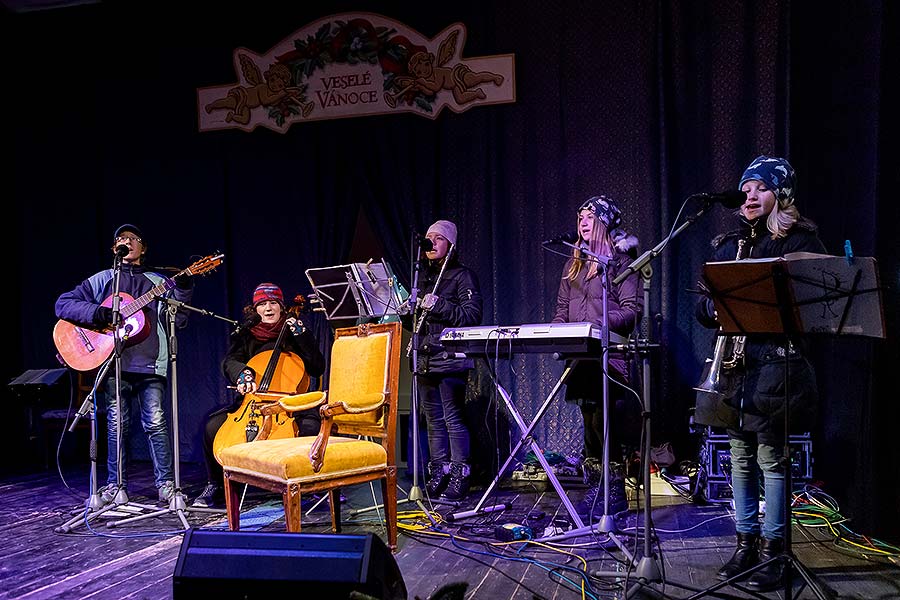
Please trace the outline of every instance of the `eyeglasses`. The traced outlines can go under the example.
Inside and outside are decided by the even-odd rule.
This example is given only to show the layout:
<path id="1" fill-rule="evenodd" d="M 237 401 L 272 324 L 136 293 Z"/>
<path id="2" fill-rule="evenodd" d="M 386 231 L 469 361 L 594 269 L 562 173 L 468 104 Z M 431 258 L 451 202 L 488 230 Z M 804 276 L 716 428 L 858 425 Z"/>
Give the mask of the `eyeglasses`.
<path id="1" fill-rule="evenodd" d="M 132 235 L 122 235 L 115 238 L 114 242 L 125 242 L 129 241 L 138 242 L 142 242 L 142 238 Z"/>

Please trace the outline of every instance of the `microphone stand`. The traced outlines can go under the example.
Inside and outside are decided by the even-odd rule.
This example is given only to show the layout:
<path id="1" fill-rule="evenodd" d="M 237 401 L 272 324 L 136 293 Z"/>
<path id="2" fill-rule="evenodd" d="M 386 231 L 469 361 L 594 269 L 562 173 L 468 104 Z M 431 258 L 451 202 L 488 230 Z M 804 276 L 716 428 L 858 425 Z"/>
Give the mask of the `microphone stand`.
<path id="1" fill-rule="evenodd" d="M 89 445 L 90 473 L 90 481 L 91 493 L 85 501 L 84 509 L 78 508 L 74 512 L 75 516 L 53 530 L 57 533 L 69 533 L 76 526 L 82 522 L 86 524 L 110 510 L 115 508 L 115 504 L 102 505 L 97 480 L 97 458 L 98 436 L 97 411 L 95 405 L 97 388 L 104 379 L 113 363 L 114 356 L 110 356 L 102 365 L 94 381 L 94 386 L 77 412 L 67 432 L 73 433 L 80 419 L 89 414 L 91 420 L 90 433 L 91 437 Z"/>
<path id="2" fill-rule="evenodd" d="M 85 509 L 79 515 L 54 530 L 59 533 L 67 533 L 80 523 L 87 525 L 91 521 L 114 509 L 135 510 L 151 510 L 156 507 L 130 502 L 123 483 L 122 417 L 121 378 L 121 356 L 124 343 L 131 334 L 130 326 L 126 326 L 124 332 L 119 330 L 122 324 L 121 313 L 121 297 L 120 290 L 122 262 L 127 253 L 123 253 L 117 248 L 115 255 L 113 269 L 112 314 L 113 320 L 111 326 L 114 342 L 113 354 L 103 367 L 96 380 L 97 384 L 91 394 L 92 396 L 103 380 L 104 373 L 113 365 L 115 381 L 115 401 L 116 415 L 115 419 L 117 468 L 115 488 L 116 493 L 112 501 L 104 506 L 101 500 L 97 483 L 96 465 L 97 427 L 95 411 L 92 410 L 92 436 L 90 452 L 92 461 L 91 474 L 91 495 L 85 504 Z M 76 415 L 72 428 L 87 410 L 89 396 Z"/>
<path id="3" fill-rule="evenodd" d="M 632 274 L 639 271 L 646 265 L 662 253 L 662 251 L 669 242 L 676 237 L 684 230 L 690 226 L 698 219 L 711 209 L 714 202 L 707 198 L 702 208 L 696 213 L 686 219 L 684 223 L 674 230 L 655 246 L 641 255 L 626 267 L 612 282 L 613 286 L 619 284 Z M 695 195 L 688 198 L 689 200 L 695 198 L 703 198 L 703 195 Z"/>
<path id="4" fill-rule="evenodd" d="M 225 321 L 236 327 L 238 322 L 216 314 L 210 311 L 193 307 L 183 302 L 160 295 L 156 300 L 166 304 L 166 327 L 169 352 L 172 412 L 172 439 L 174 478 L 175 491 L 167 507 L 148 514 L 134 516 L 106 524 L 110 527 L 173 513 L 178 517 L 185 530 L 191 528 L 184 513 L 225 514 L 225 509 L 217 509 L 201 507 L 188 506 L 181 488 L 180 475 L 180 447 L 177 372 L 177 358 L 176 315 L 179 308 L 183 308 Z"/>
<path id="5" fill-rule="evenodd" d="M 642 331 L 646 336 L 646 347 L 643 352 L 642 375 L 643 430 L 644 442 L 641 458 L 642 479 L 644 490 L 643 554 L 638 561 L 635 569 L 636 581 L 625 593 L 624 598 L 644 597 L 663 598 L 672 597 L 651 586 L 655 584 L 669 585 L 693 592 L 701 592 L 700 588 L 666 579 L 659 564 L 659 558 L 652 551 L 651 486 L 650 471 L 651 423 L 649 352 L 653 345 L 649 343 L 649 290 L 652 271 L 649 263 L 661 254 L 667 244 L 711 209 L 715 200 L 702 194 L 695 194 L 687 200 L 699 198 L 704 199 L 704 204 L 698 212 L 688 218 L 680 226 L 669 233 L 662 241 L 630 263 L 611 283 L 618 285 L 633 273 L 640 271 L 644 282 L 644 315 L 642 321 Z M 639 345 L 636 352 L 642 352 Z"/>
<path id="6" fill-rule="evenodd" d="M 562 242 L 566 245 L 579 250 L 598 264 L 601 278 L 603 314 L 601 324 L 602 358 L 601 356 L 602 374 L 603 421 L 603 480 L 603 514 L 596 526 L 589 522 L 582 528 L 568 530 L 561 535 L 543 539 L 547 541 L 575 537 L 587 533 L 602 532 L 620 549 L 627 559 L 629 564 L 633 563 L 634 557 L 616 534 L 618 530 L 614 517 L 609 513 L 609 483 L 610 479 L 609 458 L 609 429 L 610 425 L 609 402 L 609 378 L 608 374 L 610 339 L 608 310 L 609 304 L 609 287 L 608 268 L 611 258 L 596 254 L 582 246 L 576 246 L 568 242 Z M 622 573 L 613 571 L 607 572 L 602 571 L 591 574 L 598 577 L 620 577 Z"/>

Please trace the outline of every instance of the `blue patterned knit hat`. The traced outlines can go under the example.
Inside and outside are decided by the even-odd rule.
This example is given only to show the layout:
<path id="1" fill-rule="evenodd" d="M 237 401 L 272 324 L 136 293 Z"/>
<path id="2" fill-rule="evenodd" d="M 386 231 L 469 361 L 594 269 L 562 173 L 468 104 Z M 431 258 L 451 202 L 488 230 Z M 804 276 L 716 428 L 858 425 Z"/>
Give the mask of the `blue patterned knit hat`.
<path id="1" fill-rule="evenodd" d="M 606 225 L 608 232 L 617 229 L 621 224 L 621 212 L 612 199 L 604 195 L 594 196 L 585 201 L 578 209 L 577 214 L 584 210 L 589 210 L 601 221 Z"/>
<path id="2" fill-rule="evenodd" d="M 783 158 L 761 155 L 752 161 L 741 177 L 738 187 L 739 190 L 746 181 L 753 180 L 762 181 L 774 191 L 777 199 L 784 201 L 792 200 L 794 195 L 795 181 L 795 171 L 788 161 Z"/>

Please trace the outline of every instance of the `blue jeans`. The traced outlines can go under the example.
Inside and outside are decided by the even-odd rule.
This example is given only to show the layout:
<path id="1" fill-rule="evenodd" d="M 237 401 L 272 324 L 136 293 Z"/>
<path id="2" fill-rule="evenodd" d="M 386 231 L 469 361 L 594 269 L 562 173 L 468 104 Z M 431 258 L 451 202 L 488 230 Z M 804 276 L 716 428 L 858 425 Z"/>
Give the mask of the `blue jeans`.
<path id="1" fill-rule="evenodd" d="M 127 485 L 127 468 L 129 460 L 129 438 L 132 402 L 136 399 L 140 407 L 140 418 L 142 427 L 148 438 L 150 454 L 154 469 L 156 486 L 160 487 L 165 481 L 173 481 L 173 462 L 167 422 L 163 408 L 166 386 L 164 377 L 156 375 L 129 373 L 122 373 L 120 391 L 122 418 L 122 485 Z M 117 445 L 116 386 L 114 376 L 109 376 L 105 383 L 105 394 L 107 406 L 108 441 L 108 484 L 114 484 L 117 480 Z"/>
<path id="2" fill-rule="evenodd" d="M 784 475 L 781 460 L 783 453 L 783 447 L 759 442 L 756 433 L 729 431 L 733 494 L 736 517 L 736 532 L 744 534 L 759 534 L 768 539 L 783 539 L 785 527 L 784 510 Z M 763 476 L 766 509 L 761 531 L 759 521 L 759 474 L 760 470 Z"/>
<path id="3" fill-rule="evenodd" d="M 428 442 L 431 461 L 440 462 L 450 461 L 468 463 L 470 450 L 470 435 L 465 420 L 465 403 L 466 377 L 465 373 L 451 373 L 445 374 L 435 373 L 418 375 L 418 399 L 426 418 L 428 433 Z"/>

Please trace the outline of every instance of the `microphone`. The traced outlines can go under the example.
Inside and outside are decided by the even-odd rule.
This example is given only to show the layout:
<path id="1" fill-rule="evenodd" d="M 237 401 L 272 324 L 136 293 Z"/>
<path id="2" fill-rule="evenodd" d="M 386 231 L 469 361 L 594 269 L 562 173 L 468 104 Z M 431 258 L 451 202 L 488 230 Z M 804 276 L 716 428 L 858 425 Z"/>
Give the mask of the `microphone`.
<path id="1" fill-rule="evenodd" d="M 566 232 L 558 235 L 543 242 L 544 245 L 550 244 L 563 243 L 561 242 L 573 243 L 577 241 L 579 237 L 577 233 L 573 232 Z"/>
<path id="2" fill-rule="evenodd" d="M 231 335 L 235 336 L 239 334 L 244 331 L 253 327 L 261 322 L 262 318 L 258 313 L 254 313 L 242 323 L 233 331 Z"/>
<path id="3" fill-rule="evenodd" d="M 419 238 L 418 244 L 426 252 L 434 250 L 434 244 L 432 240 L 423 236 L 422 238 Z"/>
<path id="4" fill-rule="evenodd" d="M 719 193 L 702 193 L 694 194 L 691 198 L 699 198 L 711 203 L 719 203 L 728 208 L 739 208 L 746 200 L 747 194 L 740 190 L 729 190 Z"/>
<path id="5" fill-rule="evenodd" d="M 125 244 L 120 244 L 115 247 L 115 255 L 118 257 L 123 257 L 127 255 L 130 251 L 129 247 Z"/>

